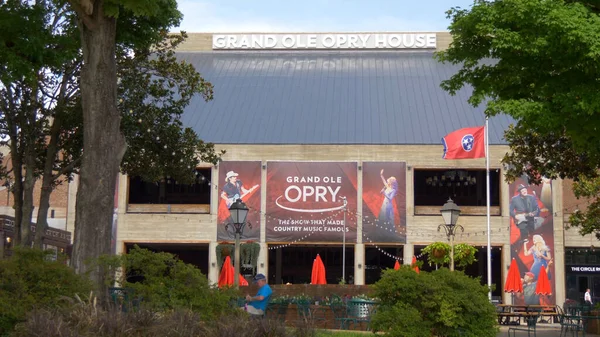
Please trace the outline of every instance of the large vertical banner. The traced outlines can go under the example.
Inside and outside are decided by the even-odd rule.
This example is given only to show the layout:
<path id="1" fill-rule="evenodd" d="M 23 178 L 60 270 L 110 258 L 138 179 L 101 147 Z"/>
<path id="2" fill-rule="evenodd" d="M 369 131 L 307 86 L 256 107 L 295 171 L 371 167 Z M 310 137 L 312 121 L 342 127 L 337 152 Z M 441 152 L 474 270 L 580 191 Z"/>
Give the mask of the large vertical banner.
<path id="1" fill-rule="evenodd" d="M 218 192 L 219 194 L 217 240 L 231 240 L 235 239 L 235 233 L 232 226 L 226 226 L 232 222 L 230 217 L 229 208 L 237 199 L 241 199 L 250 210 L 246 221 L 252 226 L 246 226 L 241 236 L 241 240 L 253 240 L 258 241 L 260 238 L 260 206 L 261 200 L 260 196 L 261 168 L 261 162 L 255 161 L 224 161 L 219 164 L 219 173 Z"/>
<path id="2" fill-rule="evenodd" d="M 555 290 L 554 253 L 554 240 L 552 192 L 551 180 L 543 178 L 541 185 L 530 185 L 525 178 L 520 178 L 509 186 L 510 203 L 509 207 L 510 221 L 511 258 L 516 259 L 523 282 L 523 294 L 518 294 L 515 298 L 517 304 L 555 304 Z M 546 270 L 551 286 L 552 295 L 541 295 L 536 293 L 536 287 L 542 268 Z"/>
<path id="3" fill-rule="evenodd" d="M 362 213 L 364 242 L 394 243 L 406 243 L 406 164 L 403 162 L 364 162 L 362 166 L 363 178 L 362 184 L 363 188 L 362 195 L 363 200 Z"/>
<path id="4" fill-rule="evenodd" d="M 267 171 L 266 234 L 266 240 L 270 242 L 292 242 L 297 240 L 304 242 L 343 242 L 344 229 L 346 241 L 356 241 L 357 170 L 357 164 L 353 162 L 269 162 Z M 347 200 L 346 217 L 346 222 L 344 227 L 344 196 Z"/>

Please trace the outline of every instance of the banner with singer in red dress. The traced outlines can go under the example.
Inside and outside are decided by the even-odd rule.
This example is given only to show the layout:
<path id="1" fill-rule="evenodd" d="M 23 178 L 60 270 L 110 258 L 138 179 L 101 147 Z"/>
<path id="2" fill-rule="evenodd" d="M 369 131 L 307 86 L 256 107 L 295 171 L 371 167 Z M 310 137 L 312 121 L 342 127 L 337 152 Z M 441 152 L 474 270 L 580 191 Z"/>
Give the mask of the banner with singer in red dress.
<path id="1" fill-rule="evenodd" d="M 403 162 L 364 162 L 362 166 L 363 177 L 362 186 L 362 196 L 363 200 L 362 213 L 363 242 L 367 243 L 371 242 L 382 243 L 406 243 L 406 164 Z"/>
<path id="2" fill-rule="evenodd" d="M 556 304 L 555 292 L 554 249 L 554 236 L 552 190 L 552 183 L 550 179 L 542 178 L 542 183 L 538 185 L 530 184 L 527 178 L 523 176 L 508 186 L 511 198 L 509 206 L 510 226 L 511 258 L 515 259 L 523 282 L 523 293 L 517 294 L 515 298 L 516 304 L 539 305 Z M 539 294 L 536 290 L 537 284 L 540 280 L 539 278 L 548 276 L 552 294 Z M 544 269 L 547 273 L 542 273 L 540 269 Z"/>
<path id="3" fill-rule="evenodd" d="M 345 242 L 356 242 L 357 180 L 357 162 L 268 162 L 267 169 L 266 226 L 266 242 L 342 242 L 345 234 Z M 348 203 L 344 209 L 344 199 Z M 344 213 L 346 221 L 344 224 Z"/>

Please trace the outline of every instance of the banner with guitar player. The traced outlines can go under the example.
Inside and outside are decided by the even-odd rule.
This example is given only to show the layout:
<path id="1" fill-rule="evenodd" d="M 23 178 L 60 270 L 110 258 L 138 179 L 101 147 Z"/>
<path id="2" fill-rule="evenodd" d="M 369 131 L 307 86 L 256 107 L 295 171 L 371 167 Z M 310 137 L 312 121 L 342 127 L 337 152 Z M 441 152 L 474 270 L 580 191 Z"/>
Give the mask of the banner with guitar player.
<path id="1" fill-rule="evenodd" d="M 356 242 L 357 180 L 357 162 L 268 162 L 267 175 L 266 226 L 266 241 L 282 243 L 298 241 L 305 242 L 342 242 L 345 234 L 345 242 Z M 346 221 L 344 225 L 344 199 L 347 203 L 346 208 Z"/>
<path id="2" fill-rule="evenodd" d="M 516 260 L 523 283 L 523 293 L 515 295 L 515 304 L 541 305 L 548 304 L 555 304 L 554 240 L 552 190 L 552 183 L 550 179 L 542 178 L 542 183 L 538 185 L 530 184 L 527 178 L 524 176 L 509 185 L 510 205 L 509 203 L 510 225 L 511 257 Z M 536 289 L 537 284 L 541 277 L 547 276 L 551 287 L 551 294 L 540 294 Z M 546 273 L 541 272 L 543 268 Z"/>
<path id="3" fill-rule="evenodd" d="M 247 217 L 247 221 L 250 225 L 245 228 L 241 236 L 241 240 L 250 240 L 259 241 L 260 237 L 260 212 L 261 194 L 260 190 L 261 174 L 261 161 L 224 161 L 219 164 L 219 176 L 218 189 L 219 193 L 217 241 L 222 241 L 235 240 L 235 233 L 232 226 L 227 226 L 231 221 L 229 208 L 233 202 L 238 199 L 242 200 L 250 210 Z"/>
<path id="4" fill-rule="evenodd" d="M 391 243 L 406 243 L 406 163 L 402 162 L 363 162 L 362 172 L 363 176 L 362 187 L 363 185 L 362 194 L 363 201 L 362 208 L 362 214 L 364 242 Z"/>

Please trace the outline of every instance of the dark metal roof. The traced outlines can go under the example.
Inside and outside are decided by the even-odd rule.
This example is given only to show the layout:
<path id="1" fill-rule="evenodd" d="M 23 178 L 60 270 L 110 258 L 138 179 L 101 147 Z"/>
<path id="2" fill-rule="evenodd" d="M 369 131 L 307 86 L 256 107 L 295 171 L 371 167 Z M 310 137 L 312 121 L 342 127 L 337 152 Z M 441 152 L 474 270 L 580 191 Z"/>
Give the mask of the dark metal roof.
<path id="1" fill-rule="evenodd" d="M 227 51 L 223 52 L 179 52 L 177 57 L 193 64 L 203 77 L 214 85 L 214 100 L 207 103 L 197 96 L 187 108 L 182 122 L 196 131 L 203 140 L 223 144 L 440 144 L 443 136 L 456 129 L 485 124 L 483 107 L 474 108 L 467 103 L 470 91 L 465 89 L 452 97 L 440 88 L 440 82 L 458 71 L 458 66 L 438 63 L 429 52 L 365 51 L 303 51 L 285 52 Z M 503 132 L 512 120 L 506 116 L 490 118 L 490 144 L 505 144 Z"/>

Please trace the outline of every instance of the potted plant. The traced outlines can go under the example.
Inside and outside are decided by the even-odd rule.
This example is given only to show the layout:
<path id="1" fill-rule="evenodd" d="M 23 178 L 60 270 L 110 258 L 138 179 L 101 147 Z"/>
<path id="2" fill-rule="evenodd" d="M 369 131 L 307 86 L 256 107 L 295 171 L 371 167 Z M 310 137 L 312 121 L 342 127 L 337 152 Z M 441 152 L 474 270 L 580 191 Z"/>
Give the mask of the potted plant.
<path id="1" fill-rule="evenodd" d="M 441 265 L 446 264 L 450 262 L 450 256 L 449 256 L 451 249 L 450 245 L 446 243 L 442 242 L 434 242 L 424 248 L 422 252 L 427 255 L 429 264 L 437 264 Z"/>
<path id="2" fill-rule="evenodd" d="M 465 243 L 461 243 L 454 246 L 454 258 L 456 266 L 460 268 L 464 268 L 469 265 L 477 261 L 476 257 L 477 249 L 471 245 Z"/>
<path id="3" fill-rule="evenodd" d="M 215 250 L 219 269 L 221 268 L 224 260 L 226 256 L 230 256 L 234 253 L 235 249 L 234 245 L 228 242 L 221 242 L 216 246 Z"/>
<path id="4" fill-rule="evenodd" d="M 248 267 L 253 269 L 253 273 L 257 272 L 256 271 L 259 253 L 260 253 L 260 244 L 253 241 L 248 241 L 245 243 L 241 244 L 240 249 L 240 257 L 242 265 L 248 266 Z"/>

